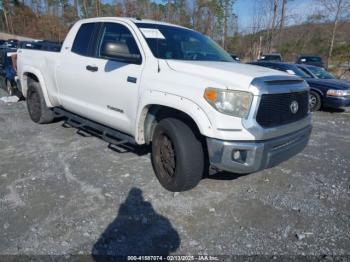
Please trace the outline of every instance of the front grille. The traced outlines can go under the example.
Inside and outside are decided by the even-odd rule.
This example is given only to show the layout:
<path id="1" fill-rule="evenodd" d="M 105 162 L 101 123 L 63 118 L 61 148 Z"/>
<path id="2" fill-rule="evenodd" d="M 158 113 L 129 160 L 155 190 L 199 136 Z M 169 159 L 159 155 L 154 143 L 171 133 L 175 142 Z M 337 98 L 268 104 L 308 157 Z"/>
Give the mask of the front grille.
<path id="1" fill-rule="evenodd" d="M 308 92 L 307 91 L 303 92 L 288 93 L 278 94 L 266 94 L 262 95 L 257 115 L 256 120 L 262 127 L 273 127 L 290 123 L 300 120 L 305 117 L 308 113 Z M 298 103 L 298 111 L 292 114 L 291 105 L 294 100 Z"/>

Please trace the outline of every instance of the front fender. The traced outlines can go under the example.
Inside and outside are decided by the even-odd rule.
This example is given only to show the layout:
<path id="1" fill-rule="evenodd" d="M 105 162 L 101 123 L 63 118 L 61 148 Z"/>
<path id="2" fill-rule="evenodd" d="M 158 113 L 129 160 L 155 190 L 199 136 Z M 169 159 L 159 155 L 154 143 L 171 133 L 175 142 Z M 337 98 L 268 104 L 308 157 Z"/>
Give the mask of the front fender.
<path id="1" fill-rule="evenodd" d="M 146 95 L 144 93 L 141 103 L 139 107 L 136 121 L 137 125 L 135 129 L 136 131 L 135 138 L 137 142 L 141 144 L 145 142 L 144 139 L 143 127 L 145 118 L 146 118 L 148 110 L 152 105 L 164 106 L 178 110 L 190 116 L 197 126 L 201 134 L 205 136 L 213 136 L 213 126 L 209 119 L 202 108 L 197 104 L 193 101 L 184 97 L 177 95 L 164 92 L 156 90 L 148 90 Z"/>

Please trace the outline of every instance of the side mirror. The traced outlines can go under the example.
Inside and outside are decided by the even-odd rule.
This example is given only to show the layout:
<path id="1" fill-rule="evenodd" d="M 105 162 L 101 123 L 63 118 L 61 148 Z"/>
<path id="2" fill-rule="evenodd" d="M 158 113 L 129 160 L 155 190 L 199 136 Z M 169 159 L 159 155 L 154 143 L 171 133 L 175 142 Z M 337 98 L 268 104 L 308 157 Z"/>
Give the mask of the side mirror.
<path id="1" fill-rule="evenodd" d="M 128 47 L 125 43 L 109 42 L 105 42 L 102 47 L 100 55 L 105 58 L 113 60 L 113 59 L 124 62 L 128 63 L 139 64 L 141 63 L 141 55 L 139 54 L 131 54 Z"/>

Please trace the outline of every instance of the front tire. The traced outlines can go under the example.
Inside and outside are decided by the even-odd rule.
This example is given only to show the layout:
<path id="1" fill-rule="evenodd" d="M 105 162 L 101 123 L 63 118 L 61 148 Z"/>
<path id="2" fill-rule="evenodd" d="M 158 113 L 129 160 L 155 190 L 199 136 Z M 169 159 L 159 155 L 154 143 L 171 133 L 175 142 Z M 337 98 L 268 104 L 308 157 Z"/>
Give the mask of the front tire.
<path id="1" fill-rule="evenodd" d="M 188 190 L 194 188 L 200 181 L 205 171 L 205 156 L 200 136 L 197 133 L 194 127 L 182 120 L 175 118 L 165 118 L 159 122 L 155 129 L 152 140 L 152 162 L 156 176 L 163 187 L 172 192 L 179 192 Z"/>
<path id="2" fill-rule="evenodd" d="M 309 103 L 310 111 L 316 111 L 320 110 L 322 103 L 321 97 L 317 92 L 311 91 L 310 90 Z"/>
<path id="3" fill-rule="evenodd" d="M 52 122 L 54 118 L 54 114 L 51 110 L 51 109 L 46 106 L 46 103 L 39 83 L 34 81 L 31 81 L 28 86 L 27 99 L 26 98 L 27 104 L 27 106 L 30 117 L 35 123 L 44 124 L 50 123 Z"/>

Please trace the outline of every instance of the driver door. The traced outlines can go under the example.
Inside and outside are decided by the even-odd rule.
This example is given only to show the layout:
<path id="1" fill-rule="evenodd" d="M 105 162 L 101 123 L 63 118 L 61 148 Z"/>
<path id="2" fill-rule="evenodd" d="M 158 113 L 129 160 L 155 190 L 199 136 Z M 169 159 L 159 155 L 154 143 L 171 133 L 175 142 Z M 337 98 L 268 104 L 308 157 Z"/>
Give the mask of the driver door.
<path id="1" fill-rule="evenodd" d="M 114 22 L 104 22 L 101 27 L 99 39 L 96 46 L 94 57 L 91 63 L 97 70 L 93 73 L 93 87 L 88 92 L 84 94 L 84 100 L 89 104 L 93 104 L 99 113 L 100 121 L 104 124 L 115 128 L 129 134 L 133 135 L 138 105 L 139 91 L 141 76 L 144 64 L 140 50 L 132 30 L 122 23 Z M 137 62 L 128 62 L 120 58 L 110 57 L 104 54 L 103 49 L 107 42 L 118 43 L 126 47 L 126 51 L 131 55 L 138 55 L 142 58 Z"/>

